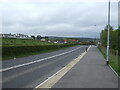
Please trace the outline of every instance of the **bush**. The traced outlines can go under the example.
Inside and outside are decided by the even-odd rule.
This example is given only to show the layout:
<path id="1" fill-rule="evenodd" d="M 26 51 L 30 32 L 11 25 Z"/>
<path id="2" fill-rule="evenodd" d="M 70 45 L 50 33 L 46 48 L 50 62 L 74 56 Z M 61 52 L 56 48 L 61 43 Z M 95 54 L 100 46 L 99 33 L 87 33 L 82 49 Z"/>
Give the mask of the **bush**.
<path id="1" fill-rule="evenodd" d="M 2 57 L 3 59 L 7 57 L 13 57 L 11 58 L 16 57 L 22 55 L 28 54 L 26 55 L 31 54 L 37 52 L 42 52 L 48 50 L 53 50 L 62 48 L 67 47 L 69 47 L 75 45 L 79 45 L 77 44 L 62 44 L 58 45 L 48 45 L 34 46 L 3 46 L 2 49 Z"/>

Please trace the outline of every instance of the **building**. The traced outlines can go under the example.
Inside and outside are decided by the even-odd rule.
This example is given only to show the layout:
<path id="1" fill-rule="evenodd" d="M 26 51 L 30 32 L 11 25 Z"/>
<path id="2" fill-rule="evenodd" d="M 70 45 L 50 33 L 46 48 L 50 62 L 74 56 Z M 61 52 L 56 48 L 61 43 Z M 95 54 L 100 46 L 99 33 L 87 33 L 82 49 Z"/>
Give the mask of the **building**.
<path id="1" fill-rule="evenodd" d="M 18 34 L 13 34 L 9 33 L 11 34 L 0 34 L 0 38 L 17 38 L 26 39 L 30 39 L 32 38 L 27 35 L 21 34 L 20 33 Z"/>
<path id="2" fill-rule="evenodd" d="M 16 38 L 20 38 L 27 39 L 30 37 L 28 35 L 20 34 L 20 33 L 16 35 Z"/>
<path id="3" fill-rule="evenodd" d="M 64 40 L 64 43 L 67 43 L 68 41 L 69 40 Z"/>
<path id="4" fill-rule="evenodd" d="M 41 41 L 45 41 L 47 40 L 43 38 L 42 40 L 41 38 Z"/>
<path id="5" fill-rule="evenodd" d="M 16 38 L 16 34 L 10 34 L 12 33 L 8 34 L 0 34 L 1 39 L 2 37 L 7 38 Z"/>

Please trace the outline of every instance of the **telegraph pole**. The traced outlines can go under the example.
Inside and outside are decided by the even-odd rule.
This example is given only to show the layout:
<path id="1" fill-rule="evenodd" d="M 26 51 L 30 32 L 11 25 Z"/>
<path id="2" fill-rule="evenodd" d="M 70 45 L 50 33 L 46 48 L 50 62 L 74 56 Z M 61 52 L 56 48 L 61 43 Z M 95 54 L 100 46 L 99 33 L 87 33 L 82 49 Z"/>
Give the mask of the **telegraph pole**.
<path id="1" fill-rule="evenodd" d="M 110 37 L 110 0 L 109 0 L 108 9 L 108 31 L 107 44 L 107 58 L 106 65 L 109 65 L 109 49 Z"/>

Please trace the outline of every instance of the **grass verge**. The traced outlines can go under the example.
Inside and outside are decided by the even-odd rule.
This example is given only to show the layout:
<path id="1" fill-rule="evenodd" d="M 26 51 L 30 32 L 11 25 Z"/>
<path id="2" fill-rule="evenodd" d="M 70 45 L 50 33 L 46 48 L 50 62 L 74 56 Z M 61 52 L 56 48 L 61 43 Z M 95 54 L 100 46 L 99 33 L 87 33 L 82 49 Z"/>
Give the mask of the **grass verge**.
<path id="1" fill-rule="evenodd" d="M 1 59 L 3 60 L 8 60 L 16 58 L 20 58 L 29 56 L 34 55 L 45 53 L 47 53 L 59 50 L 66 49 L 74 46 L 68 46 L 69 47 L 64 47 L 50 50 L 46 50 L 39 52 L 33 52 L 21 54 L 17 56 L 12 56 L 14 55 L 10 56 L 8 56 Z M 79 46 L 77 45 L 76 45 L 75 46 Z"/>
<path id="2" fill-rule="evenodd" d="M 118 57 L 120 57 L 120 56 L 112 54 L 113 53 L 110 53 L 109 62 L 110 66 L 116 71 L 119 76 L 120 76 L 120 66 L 118 64 Z M 106 53 L 105 55 L 106 49 L 107 48 L 100 46 L 98 48 L 106 60 Z"/>

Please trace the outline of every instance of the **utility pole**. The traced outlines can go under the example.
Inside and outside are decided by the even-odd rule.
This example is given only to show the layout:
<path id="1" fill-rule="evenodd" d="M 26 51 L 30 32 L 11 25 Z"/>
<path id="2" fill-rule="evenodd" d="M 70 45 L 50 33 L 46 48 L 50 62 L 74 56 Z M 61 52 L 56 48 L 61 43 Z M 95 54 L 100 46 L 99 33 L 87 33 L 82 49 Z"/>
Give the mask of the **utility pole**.
<path id="1" fill-rule="evenodd" d="M 96 43 L 96 39 L 97 39 L 95 34 L 94 39 L 95 37 L 94 42 L 95 43 Z M 97 32 L 97 25 L 94 25 L 96 30 Z"/>
<path id="2" fill-rule="evenodd" d="M 110 36 L 110 0 L 109 0 L 108 9 L 108 31 L 107 44 L 107 58 L 106 65 L 109 65 L 109 48 Z"/>

